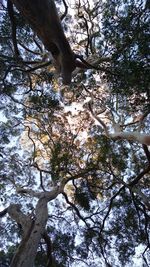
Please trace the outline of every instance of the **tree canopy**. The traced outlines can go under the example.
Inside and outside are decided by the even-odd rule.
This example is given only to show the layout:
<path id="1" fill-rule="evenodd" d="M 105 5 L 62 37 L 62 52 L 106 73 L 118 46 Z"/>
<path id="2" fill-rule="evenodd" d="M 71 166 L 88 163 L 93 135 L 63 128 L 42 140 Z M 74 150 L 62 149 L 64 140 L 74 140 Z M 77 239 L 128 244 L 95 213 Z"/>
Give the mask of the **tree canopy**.
<path id="1" fill-rule="evenodd" d="M 126 267 L 149 266 L 150 262 L 148 256 L 150 245 L 149 235 L 150 203 L 150 196 L 149 191 L 150 179 L 150 95 L 149 86 L 150 76 L 148 63 L 149 55 L 149 5 L 143 1 L 129 0 L 110 0 L 102 1 L 94 0 L 54 1 L 50 0 L 38 1 L 3 0 L 0 4 L 0 139 L 0 216 L 1 221 L 0 230 L 1 234 L 0 245 L 0 266 L 7 267 L 74 267 L 79 266 Z"/>

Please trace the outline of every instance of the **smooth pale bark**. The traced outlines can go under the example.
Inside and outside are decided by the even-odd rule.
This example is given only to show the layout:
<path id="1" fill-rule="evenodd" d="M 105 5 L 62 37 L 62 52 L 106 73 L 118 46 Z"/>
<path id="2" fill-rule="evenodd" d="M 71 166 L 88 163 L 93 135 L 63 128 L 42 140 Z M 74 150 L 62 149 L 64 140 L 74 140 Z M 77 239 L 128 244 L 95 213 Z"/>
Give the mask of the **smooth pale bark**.
<path id="1" fill-rule="evenodd" d="M 150 134 L 142 133 L 141 133 L 138 131 L 123 131 L 123 130 L 117 122 L 116 124 L 113 120 L 113 124 L 112 126 L 114 131 L 112 134 L 109 130 L 106 124 L 102 119 L 95 115 L 95 112 L 94 114 L 90 101 L 89 103 L 89 109 L 94 119 L 99 122 L 100 125 L 104 131 L 104 132 L 107 137 L 115 140 L 120 139 L 124 139 L 130 141 L 136 142 L 137 141 L 139 143 L 144 144 L 148 146 L 150 145 Z M 144 116 L 143 117 L 144 119 Z"/>
<path id="2" fill-rule="evenodd" d="M 47 203 L 53 199 L 56 198 L 59 193 L 62 192 L 63 187 L 61 184 L 59 187 L 55 187 L 52 191 L 48 192 L 37 193 L 32 190 L 25 189 L 21 189 L 21 188 L 16 191 L 19 193 L 26 193 L 39 198 L 39 199 L 36 206 L 35 213 L 35 218 L 31 219 L 29 216 L 22 213 L 20 205 L 17 205 L 13 204 L 8 207 L 8 213 L 11 217 L 13 219 L 19 224 L 21 225 L 23 232 L 23 234 L 21 242 L 12 260 L 10 267 L 33 267 L 39 244 L 43 234 L 44 234 L 47 221 L 48 217 Z"/>
<path id="3" fill-rule="evenodd" d="M 17 211 L 14 213 L 15 220 L 21 222 L 22 227 L 24 224 L 27 225 L 22 228 L 26 229 L 26 230 L 23 237 L 21 242 L 15 254 L 11 263 L 10 267 L 33 267 L 35 258 L 37 251 L 38 246 L 40 242 L 42 235 L 44 232 L 48 216 L 47 207 L 47 201 L 44 197 L 38 201 L 38 203 L 36 209 L 36 217 L 35 221 L 29 220 L 28 216 L 26 216 L 20 211 L 15 210 Z M 24 223 L 23 224 L 22 219 L 24 219 Z M 11 216 L 11 211 L 9 213 Z"/>
<path id="4" fill-rule="evenodd" d="M 150 143 L 150 135 L 138 132 L 127 132 L 123 131 L 125 132 L 117 132 L 110 134 L 112 133 L 109 133 L 109 137 L 115 139 L 125 139 L 129 141 L 136 141 L 142 144 L 148 145 L 149 147 Z"/>

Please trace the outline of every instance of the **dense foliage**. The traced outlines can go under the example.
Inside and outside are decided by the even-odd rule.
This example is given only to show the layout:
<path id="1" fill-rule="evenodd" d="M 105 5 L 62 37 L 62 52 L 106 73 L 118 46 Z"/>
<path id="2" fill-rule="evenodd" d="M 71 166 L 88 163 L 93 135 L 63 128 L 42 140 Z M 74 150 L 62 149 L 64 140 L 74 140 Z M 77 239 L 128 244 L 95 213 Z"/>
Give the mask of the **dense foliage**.
<path id="1" fill-rule="evenodd" d="M 73 74 L 71 86 L 62 86 L 61 81 L 55 72 L 51 56 L 44 48 L 41 42 L 33 31 L 15 8 L 14 12 L 16 27 L 16 38 L 20 56 L 15 55 L 12 25 L 4 0 L 0 10 L 1 18 L 0 33 L 0 169 L 1 211 L 12 203 L 21 203 L 23 212 L 33 218 L 37 199 L 25 194 L 18 194 L 17 187 L 26 188 L 41 192 L 50 190 L 61 181 L 66 179 L 65 191 L 48 204 L 49 216 L 46 229 L 52 245 L 51 254 L 53 261 L 52 267 L 101 266 L 144 266 L 149 266 L 148 251 L 150 245 L 149 236 L 149 190 L 150 154 L 148 146 L 134 141 L 114 139 L 109 138 L 105 132 L 105 125 L 111 131 L 117 122 L 123 130 L 138 131 L 149 134 L 150 105 L 148 56 L 149 26 L 149 11 L 143 2 L 134 0 L 81 1 L 67 2 L 68 8 L 64 14 L 62 23 L 72 49 L 77 53 L 83 55 L 86 60 L 97 68 L 84 71 L 80 69 L 76 69 Z M 1 219 L 0 266 L 9 266 L 13 254 L 21 239 L 21 228 L 8 216 Z M 35 267 L 46 266 L 47 258 L 45 241 L 41 238 L 35 262 Z M 57 7 L 62 16 L 64 8 L 63 3 L 57 0 Z M 92 114 L 96 114 L 102 123 L 98 123 Z"/>

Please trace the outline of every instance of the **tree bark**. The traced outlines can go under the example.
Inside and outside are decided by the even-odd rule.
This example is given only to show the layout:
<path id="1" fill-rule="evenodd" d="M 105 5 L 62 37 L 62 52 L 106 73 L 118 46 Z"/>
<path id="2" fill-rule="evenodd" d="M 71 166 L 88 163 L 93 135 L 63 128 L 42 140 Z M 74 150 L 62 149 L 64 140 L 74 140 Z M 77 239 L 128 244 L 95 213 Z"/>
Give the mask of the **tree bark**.
<path id="1" fill-rule="evenodd" d="M 14 256 L 10 265 L 10 267 L 32 267 L 34 266 L 34 262 L 37 252 L 38 247 L 42 236 L 44 236 L 46 224 L 47 223 L 48 215 L 47 203 L 52 200 L 56 198 L 58 194 L 63 192 L 64 184 L 65 186 L 65 181 L 62 180 L 62 181 L 59 186 L 54 187 L 51 191 L 40 192 L 38 193 L 30 189 L 18 188 L 17 189 L 17 193 L 24 194 L 28 194 L 33 197 L 37 197 L 39 199 L 36 206 L 35 213 L 35 218 L 31 219 L 29 215 L 25 215 L 21 210 L 21 206 L 17 204 L 11 204 L 7 209 L 7 211 L 11 218 L 21 225 L 23 232 L 23 234 L 21 242 Z"/>
<path id="2" fill-rule="evenodd" d="M 8 208 L 8 212 L 10 216 L 18 222 L 22 226 L 23 230 L 23 237 L 21 242 L 12 260 L 10 267 L 32 267 L 34 266 L 34 262 L 37 251 L 41 238 L 44 233 L 48 217 L 47 204 L 47 199 L 43 197 L 38 200 L 38 202 L 36 207 L 35 216 L 35 220 L 30 219 L 28 216 L 23 214 L 19 208 L 18 210 L 18 205 L 12 205 Z"/>
<path id="3" fill-rule="evenodd" d="M 11 0 L 12 2 L 31 26 L 43 43 L 48 51 L 50 51 L 55 61 L 55 64 L 58 70 L 61 72 L 64 84 L 69 84 L 71 81 L 71 75 L 76 66 L 75 61 L 75 57 L 67 40 L 63 30 L 61 24 L 54 1 L 52 0 Z"/>
<path id="4" fill-rule="evenodd" d="M 115 131 L 117 132 L 111 133 L 109 134 L 110 138 L 117 139 L 124 139 L 130 141 L 137 141 L 139 143 L 144 144 L 148 146 L 150 145 L 150 135 L 145 133 L 135 132 L 127 132 L 117 131 L 119 132 Z"/>

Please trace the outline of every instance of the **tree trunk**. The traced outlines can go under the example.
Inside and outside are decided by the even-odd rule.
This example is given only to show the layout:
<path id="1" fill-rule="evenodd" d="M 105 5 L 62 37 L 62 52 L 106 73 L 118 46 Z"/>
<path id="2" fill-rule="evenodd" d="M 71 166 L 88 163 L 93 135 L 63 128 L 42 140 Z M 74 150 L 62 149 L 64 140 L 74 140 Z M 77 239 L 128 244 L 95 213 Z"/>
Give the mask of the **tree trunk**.
<path id="1" fill-rule="evenodd" d="M 20 210 L 13 214 L 10 206 L 10 211 L 8 211 L 8 212 L 12 218 L 16 218 L 14 219 L 19 223 L 21 223 L 23 230 L 24 234 L 21 242 L 12 260 L 10 267 L 32 267 L 34 266 L 34 262 L 39 244 L 42 236 L 44 232 L 48 217 L 47 204 L 47 199 L 43 197 L 39 199 L 36 207 L 35 216 L 35 220 L 32 221 L 28 216 L 23 214 Z M 29 222 L 30 219 L 30 224 Z"/>
<path id="2" fill-rule="evenodd" d="M 27 21 L 31 26 L 43 43 L 48 51 L 50 51 L 60 72 L 61 71 L 64 84 L 69 84 L 71 81 L 71 72 L 76 68 L 75 61 L 75 57 L 66 38 L 61 25 L 55 4 L 53 0 L 11 0 Z"/>

